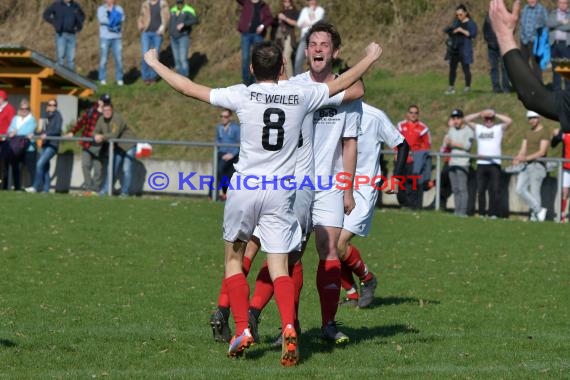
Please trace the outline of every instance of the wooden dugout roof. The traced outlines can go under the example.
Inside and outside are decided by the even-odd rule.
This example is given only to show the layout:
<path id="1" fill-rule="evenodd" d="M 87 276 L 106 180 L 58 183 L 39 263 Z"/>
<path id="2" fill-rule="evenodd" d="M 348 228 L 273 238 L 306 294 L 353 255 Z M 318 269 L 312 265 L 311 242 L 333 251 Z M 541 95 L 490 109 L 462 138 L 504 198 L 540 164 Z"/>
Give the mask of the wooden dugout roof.
<path id="1" fill-rule="evenodd" d="M 31 109 L 35 117 L 39 118 L 41 113 L 40 104 L 58 95 L 73 95 L 79 97 L 87 97 L 93 94 L 97 88 L 95 83 L 67 68 L 59 65 L 55 62 L 39 53 L 20 45 L 0 44 L 0 89 L 4 89 L 10 94 L 29 96 Z"/>

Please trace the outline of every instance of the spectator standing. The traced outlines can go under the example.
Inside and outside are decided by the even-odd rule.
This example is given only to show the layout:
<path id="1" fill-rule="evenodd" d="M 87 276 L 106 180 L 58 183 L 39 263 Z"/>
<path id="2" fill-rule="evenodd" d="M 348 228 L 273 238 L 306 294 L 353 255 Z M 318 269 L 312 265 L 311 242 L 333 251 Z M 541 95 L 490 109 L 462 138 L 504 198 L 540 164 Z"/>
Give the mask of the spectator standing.
<path id="1" fill-rule="evenodd" d="M 470 66 L 473 62 L 473 48 L 472 41 L 477 35 L 477 24 L 471 19 L 469 14 L 465 5 L 461 4 L 456 7 L 455 13 L 456 17 L 453 23 L 444 30 L 451 39 L 445 59 L 449 61 L 449 86 L 445 94 L 455 94 L 455 84 L 458 64 L 461 64 L 465 80 L 464 94 L 470 91 L 472 78 Z"/>
<path id="2" fill-rule="evenodd" d="M 96 143 L 101 144 L 111 139 L 136 139 L 135 135 L 124 120 L 118 113 L 114 112 L 113 106 L 110 102 L 103 105 L 103 109 L 102 116 L 97 121 L 94 133 L 94 139 Z M 136 148 L 136 144 L 131 142 L 119 142 L 114 142 L 113 170 L 111 187 L 113 188 L 120 171 L 122 171 L 121 192 L 121 197 L 129 197 L 132 180 L 133 163 L 135 159 Z M 108 175 L 104 178 L 102 187 L 99 194 L 106 195 L 108 188 Z"/>
<path id="3" fill-rule="evenodd" d="M 114 0 L 104 0 L 103 4 L 98 7 L 97 14 L 99 23 L 100 51 L 99 71 L 98 78 L 101 85 L 106 85 L 106 70 L 109 51 L 111 51 L 115 62 L 115 78 L 117 85 L 121 86 L 124 84 L 123 79 L 122 50 L 122 25 L 125 19 L 125 14 L 123 9 L 120 5 L 116 5 Z"/>
<path id="4" fill-rule="evenodd" d="M 484 109 L 482 111 L 465 116 L 465 122 L 469 127 L 473 129 L 477 143 L 477 184 L 479 215 L 484 216 L 496 217 L 500 216 L 500 201 L 501 159 L 497 158 L 486 158 L 484 157 L 501 156 L 502 152 L 501 146 L 504 133 L 512 123 L 512 119 L 505 115 L 496 113 L 493 109 Z M 483 119 L 483 124 L 473 123 L 478 118 Z M 487 193 L 489 200 L 487 209 Z M 496 123 L 497 118 L 501 123 Z"/>
<path id="5" fill-rule="evenodd" d="M 8 189 L 10 169 L 11 169 L 14 188 L 17 191 L 21 190 L 21 172 L 20 167 L 22 162 L 27 169 L 30 179 L 34 179 L 36 159 L 36 150 L 34 141 L 30 141 L 33 137 L 37 126 L 37 122 L 30 111 L 30 105 L 28 99 L 21 99 L 19 106 L 18 111 L 12 120 L 8 132 L 9 141 L 10 139 L 20 140 L 20 146 L 17 151 L 11 143 L 11 150 L 6 156 L 5 161 L 4 174 L 2 186 L 4 190 Z"/>
<path id="6" fill-rule="evenodd" d="M 319 21 L 324 19 L 325 13 L 325 9 L 318 5 L 318 0 L 306 0 L 306 6 L 301 11 L 298 19 L 297 20 L 297 27 L 301 29 L 301 32 L 298 45 L 296 51 L 294 67 L 294 74 L 299 75 L 305 71 L 306 51 L 307 46 L 306 35 L 310 28 Z"/>
<path id="7" fill-rule="evenodd" d="M 107 94 L 103 94 L 99 100 L 95 104 L 82 114 L 81 118 L 66 136 L 71 137 L 81 131 L 81 137 L 86 138 L 91 138 L 91 141 L 80 141 L 79 144 L 82 148 L 82 154 L 81 159 L 84 181 L 82 187 L 86 192 L 97 192 L 101 189 L 103 178 L 102 176 L 104 172 L 103 167 L 107 152 L 106 145 L 96 143 L 93 139 L 95 127 L 99 118 L 102 114 L 103 106 L 111 103 L 111 97 Z"/>
<path id="8" fill-rule="evenodd" d="M 219 199 L 224 200 L 225 202 L 227 189 L 229 184 L 229 180 L 235 171 L 234 164 L 238 162 L 239 147 L 235 146 L 218 146 L 218 153 L 217 180 L 217 186 L 216 188 L 219 192 Z M 240 144 L 240 130 L 239 125 L 232 120 L 232 111 L 228 109 L 223 109 L 220 115 L 220 122 L 216 127 L 216 144 Z"/>
<path id="9" fill-rule="evenodd" d="M 568 219 L 567 218 L 566 210 L 570 191 L 570 162 L 563 162 L 563 169 L 562 186 L 563 184 L 561 199 L 561 206 L 560 219 L 561 223 L 566 223 Z M 551 147 L 556 147 L 559 143 L 563 143 L 562 155 L 565 160 L 570 160 L 570 133 L 565 133 L 559 128 L 553 131 L 553 136 L 551 142 Z"/>
<path id="10" fill-rule="evenodd" d="M 11 122 L 13 118 L 16 114 L 16 110 L 8 101 L 8 94 L 4 90 L 0 90 L 0 135 L 6 135 L 10 126 Z M 2 147 L 0 147 L 0 178 L 4 178 L 4 155 L 1 151 Z M 0 137 L 0 141 L 4 141 L 6 139 L 4 137 Z"/>
<path id="11" fill-rule="evenodd" d="M 158 77 L 156 73 L 144 60 L 144 54 L 151 49 L 156 49 L 159 53 L 163 40 L 163 36 L 168 26 L 170 15 L 168 4 L 166 0 L 144 0 L 141 5 L 140 12 L 137 21 L 138 29 L 141 34 L 141 75 L 145 84 L 149 85 L 155 83 Z"/>
<path id="12" fill-rule="evenodd" d="M 0 90 L 0 135 L 4 135 L 7 134 L 11 122 L 13 118 L 16 114 L 16 110 L 8 101 L 8 94 L 4 90 Z"/>
<path id="13" fill-rule="evenodd" d="M 241 7 L 241 12 L 239 22 L 237 28 L 241 35 L 242 71 L 242 81 L 245 85 L 249 85 L 255 82 L 253 75 L 250 72 L 250 60 L 251 50 L 254 44 L 263 40 L 266 32 L 273 22 L 273 17 L 269 5 L 263 0 L 236 0 Z"/>
<path id="14" fill-rule="evenodd" d="M 548 131 L 540 122 L 540 115 L 533 111 L 527 111 L 526 116 L 531 129 L 526 134 L 521 144 L 521 147 L 517 155 L 513 160 L 513 164 L 525 164 L 524 168 L 518 175 L 516 187 L 516 191 L 525 201 L 529 206 L 531 214 L 530 217 L 531 221 L 544 221 L 547 213 L 547 209 L 541 206 L 541 188 L 543 180 L 546 176 L 546 172 L 545 163 L 536 160 L 540 158 L 546 157 L 551 135 Z"/>
<path id="15" fill-rule="evenodd" d="M 525 62 L 527 62 L 536 78 L 542 83 L 542 70 L 538 59 L 533 52 L 534 44 L 538 37 L 540 30 L 546 26 L 546 22 L 548 17 L 548 13 L 545 7 L 537 0 L 527 0 L 527 4 L 524 6 L 520 16 L 519 26 L 520 34 L 520 48 Z"/>
<path id="16" fill-rule="evenodd" d="M 176 5 L 171 8 L 170 12 L 169 29 L 168 29 L 170 37 L 171 47 L 174 59 L 176 71 L 180 74 L 187 77 L 189 76 L 189 71 L 188 56 L 190 45 L 190 35 L 192 28 L 192 26 L 198 23 L 198 20 L 195 9 L 189 5 L 184 3 L 184 0 L 176 0 Z"/>
<path id="17" fill-rule="evenodd" d="M 556 71 L 557 64 L 553 59 L 570 59 L 570 15 L 568 11 L 568 0 L 558 0 L 556 9 L 551 11 L 547 20 L 547 25 L 549 29 L 549 42 L 551 46 L 551 50 L 553 81 L 552 86 L 554 91 L 562 89 L 562 80 L 560 75 Z M 564 87 L 566 90 L 570 89 L 570 80 L 564 80 Z"/>
<path id="18" fill-rule="evenodd" d="M 501 55 L 496 35 L 493 31 L 489 16 L 487 13 L 483 26 L 483 33 L 486 44 L 487 44 L 488 60 L 490 68 L 490 75 L 493 91 L 495 93 L 509 93 L 511 89 L 508 74 Z"/>
<path id="19" fill-rule="evenodd" d="M 64 66 L 64 61 L 67 68 L 75 71 L 75 58 L 77 35 L 82 29 L 85 16 L 81 7 L 73 0 L 56 0 L 44 11 L 43 16 L 44 20 L 53 26 L 56 34 L 55 38 L 57 62 L 59 65 Z"/>
<path id="20" fill-rule="evenodd" d="M 297 24 L 297 20 L 299 16 L 299 12 L 296 8 L 292 0 L 282 0 L 282 6 L 281 11 L 278 15 L 278 27 L 276 35 L 276 43 L 282 48 L 284 57 L 286 58 L 285 67 L 287 78 L 291 78 L 294 74 L 293 63 L 294 59 L 293 54 L 296 43 L 295 27 Z"/>
<path id="21" fill-rule="evenodd" d="M 40 138 L 42 142 L 42 150 L 36 165 L 35 175 L 32 186 L 25 189 L 26 192 L 36 193 L 37 192 L 49 192 L 50 184 L 50 161 L 57 153 L 59 146 L 59 141 L 57 140 L 46 139 L 46 137 L 59 137 L 62 131 L 63 119 L 60 113 L 57 109 L 57 102 L 54 98 L 47 101 L 47 107 L 46 111 L 47 115 L 47 122 L 41 133 Z"/>
<path id="22" fill-rule="evenodd" d="M 431 172 L 432 168 L 430 155 L 431 145 L 431 138 L 428 126 L 419 119 L 420 111 L 418 105 L 410 105 L 406 114 L 405 119 L 397 124 L 398 131 L 404 136 L 409 146 L 411 154 L 408 157 L 406 167 L 406 174 L 415 178 L 407 178 L 405 185 L 405 190 L 397 193 L 398 201 L 403 206 L 418 209 L 422 209 L 424 184 L 431 178 Z"/>
<path id="23" fill-rule="evenodd" d="M 468 199 L 468 176 L 470 164 L 470 157 L 457 157 L 451 156 L 449 163 L 449 176 L 454 197 L 455 215 L 462 217 L 467 217 Z M 469 153 L 471 148 L 474 137 L 474 132 L 464 124 L 464 115 L 462 110 L 458 109 L 454 109 L 451 113 L 448 123 L 449 129 L 447 134 L 444 139 L 444 145 L 449 149 L 451 154 L 463 155 Z"/>

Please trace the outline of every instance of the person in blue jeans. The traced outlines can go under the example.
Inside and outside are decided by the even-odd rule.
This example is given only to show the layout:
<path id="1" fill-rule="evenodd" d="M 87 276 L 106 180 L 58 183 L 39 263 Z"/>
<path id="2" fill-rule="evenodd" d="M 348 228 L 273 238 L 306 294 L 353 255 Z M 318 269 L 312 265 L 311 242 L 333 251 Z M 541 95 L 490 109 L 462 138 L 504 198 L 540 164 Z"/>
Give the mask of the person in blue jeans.
<path id="1" fill-rule="evenodd" d="M 144 0 L 142 4 L 137 23 L 139 32 L 141 33 L 141 58 L 149 49 L 155 49 L 160 52 L 161 45 L 163 41 L 164 34 L 169 23 L 170 14 L 167 1 L 165 0 Z M 142 59 L 141 62 L 141 76 L 146 85 L 155 83 L 158 77 L 155 71 Z"/>
<path id="2" fill-rule="evenodd" d="M 99 23 L 100 51 L 99 71 L 98 76 L 101 85 L 106 85 L 106 71 L 109 52 L 111 51 L 115 62 L 115 78 L 117 85 L 121 86 L 124 84 L 123 79 L 122 48 L 122 25 L 125 19 L 125 14 L 122 7 L 115 4 L 115 0 L 106 0 L 97 10 L 97 16 Z"/>
<path id="3" fill-rule="evenodd" d="M 75 67 L 76 35 L 82 29 L 85 17 L 84 13 L 80 6 L 73 0 L 56 0 L 43 12 L 43 19 L 54 27 L 56 33 L 55 37 L 57 61 L 59 65 L 64 66 L 64 61 L 66 67 L 75 71 Z"/>
<path id="4" fill-rule="evenodd" d="M 188 56 L 190 45 L 190 35 L 193 25 L 197 24 L 198 20 L 194 8 L 187 4 L 184 4 L 184 0 L 176 0 L 176 4 L 170 11 L 169 32 L 172 52 L 174 59 L 176 72 L 188 78 L 189 72 Z"/>
<path id="5" fill-rule="evenodd" d="M 136 139 L 135 135 L 120 115 L 114 111 L 112 103 L 108 103 L 103 106 L 102 116 L 99 118 L 95 127 L 94 138 L 96 143 L 102 143 L 107 142 L 112 139 Z M 132 142 L 120 142 L 114 142 L 113 151 L 113 168 L 111 188 L 113 188 L 120 172 L 122 171 L 121 192 L 121 196 L 125 197 L 130 195 L 130 189 L 132 181 L 132 173 L 136 150 L 136 144 Z M 107 195 L 109 186 L 108 175 L 105 175 L 102 187 L 99 192 L 100 195 Z"/>
<path id="6" fill-rule="evenodd" d="M 59 141 L 57 140 L 46 139 L 46 137 L 57 137 L 61 136 L 63 121 L 61 114 L 57 109 L 57 101 L 54 99 L 50 99 L 47 104 L 47 123 L 40 136 L 42 143 L 42 150 L 36 165 L 35 174 L 32 186 L 25 189 L 28 192 L 49 192 L 50 186 L 50 160 L 57 155 L 59 145 Z"/>
<path id="7" fill-rule="evenodd" d="M 241 34 L 242 70 L 242 80 L 245 85 L 249 85 L 255 82 L 254 78 L 249 69 L 251 50 L 254 44 L 263 40 L 266 31 L 273 22 L 273 17 L 271 13 L 269 5 L 262 0 L 236 0 L 242 7 L 240 18 L 238 25 L 238 30 Z"/>

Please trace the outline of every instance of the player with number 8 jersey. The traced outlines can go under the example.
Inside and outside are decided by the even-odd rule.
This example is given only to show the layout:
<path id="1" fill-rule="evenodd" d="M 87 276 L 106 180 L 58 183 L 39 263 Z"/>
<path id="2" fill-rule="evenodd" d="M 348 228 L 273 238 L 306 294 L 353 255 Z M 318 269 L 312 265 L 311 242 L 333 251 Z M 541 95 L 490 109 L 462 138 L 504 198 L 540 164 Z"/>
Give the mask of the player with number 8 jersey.
<path id="1" fill-rule="evenodd" d="M 156 50 L 152 49 L 145 53 L 145 61 L 172 87 L 183 94 L 236 112 L 241 124 L 240 149 L 240 159 L 228 190 L 228 196 L 224 212 L 225 265 L 224 272 L 224 282 L 230 301 L 230 306 L 235 322 L 235 336 L 231 339 L 228 354 L 229 358 L 239 356 L 254 342 L 248 327 L 249 286 L 242 270 L 242 262 L 246 243 L 251 237 L 255 227 L 259 228 L 261 244 L 267 255 L 268 266 L 274 285 L 275 297 L 281 318 L 284 344 L 281 359 L 281 365 L 288 366 L 298 363 L 297 337 L 293 324 L 296 317 L 293 297 L 294 285 L 288 274 L 288 252 L 300 244 L 300 229 L 293 212 L 294 190 L 280 186 L 244 188 L 238 189 L 234 187 L 238 176 L 251 176 L 254 182 L 259 175 L 261 184 L 264 177 L 281 179 L 295 174 L 296 151 L 302 122 L 306 114 L 314 111 L 327 101 L 329 96 L 337 93 L 354 83 L 380 56 L 382 51 L 379 45 L 372 43 L 366 48 L 366 56 L 356 65 L 333 83 L 298 86 L 286 82 L 278 83 L 278 79 L 284 69 L 281 50 L 272 42 L 262 42 L 255 45 L 252 52 L 252 71 L 258 82 L 248 87 L 241 85 L 220 89 L 214 89 L 198 84 L 174 72 L 159 62 Z"/>

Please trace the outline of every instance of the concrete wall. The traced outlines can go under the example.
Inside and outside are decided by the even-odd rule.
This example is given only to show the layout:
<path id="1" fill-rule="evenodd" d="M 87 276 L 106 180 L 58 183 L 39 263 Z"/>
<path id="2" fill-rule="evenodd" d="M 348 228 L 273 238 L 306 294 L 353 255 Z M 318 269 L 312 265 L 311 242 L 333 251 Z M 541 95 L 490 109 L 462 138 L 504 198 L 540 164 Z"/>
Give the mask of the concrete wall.
<path id="1" fill-rule="evenodd" d="M 198 162 L 171 160 L 157 160 L 148 158 L 136 162 L 132 193 L 139 194 L 191 195 L 202 196 L 208 195 L 207 187 L 200 184 L 200 177 L 207 182 L 212 174 L 212 163 L 208 161 Z M 66 192 L 80 189 L 83 179 L 80 155 L 75 155 L 70 151 L 60 153 L 57 158 L 57 164 L 52 166 L 52 175 L 58 172 L 52 183 L 57 192 Z M 504 217 L 514 213 L 528 213 L 528 207 L 515 192 L 516 175 L 503 173 L 502 180 L 502 188 L 507 190 L 502 193 L 501 205 Z M 542 191 L 542 200 L 543 206 L 549 208 L 547 219 L 553 219 L 555 215 L 555 202 L 559 202 L 557 194 L 557 180 L 549 174 L 543 182 Z M 473 213 L 477 210 L 475 173 L 473 171 L 470 176 L 469 189 L 470 196 L 469 205 L 469 212 Z M 425 208 L 433 208 L 435 201 L 435 187 L 424 193 L 423 204 Z M 379 200 L 379 205 L 397 206 L 398 202 L 395 195 L 382 194 Z M 445 206 L 449 209 L 453 209 L 453 194 L 447 200 Z M 159 191 L 154 189 L 149 185 L 166 185 L 164 189 Z M 182 180 L 191 174 L 196 173 L 187 180 L 196 190 Z"/>

